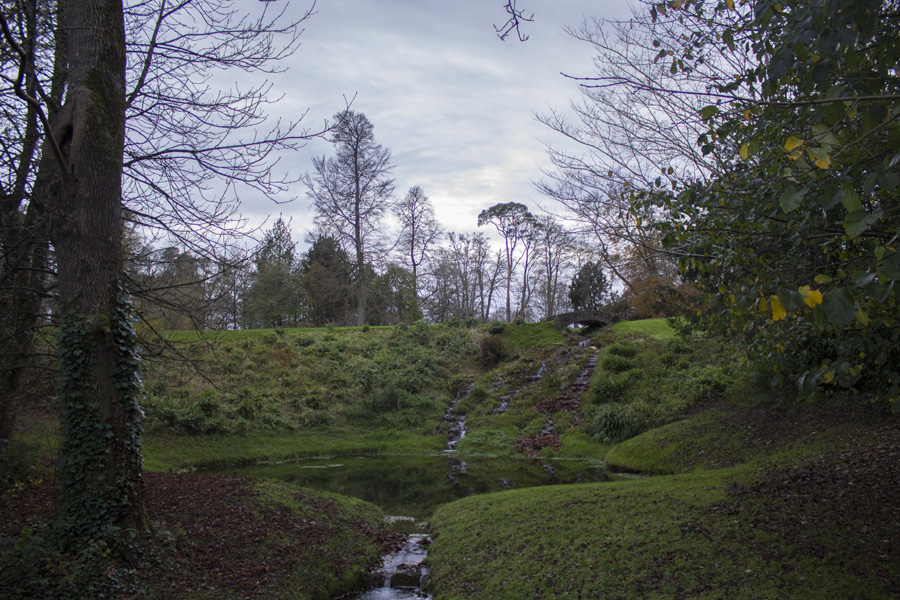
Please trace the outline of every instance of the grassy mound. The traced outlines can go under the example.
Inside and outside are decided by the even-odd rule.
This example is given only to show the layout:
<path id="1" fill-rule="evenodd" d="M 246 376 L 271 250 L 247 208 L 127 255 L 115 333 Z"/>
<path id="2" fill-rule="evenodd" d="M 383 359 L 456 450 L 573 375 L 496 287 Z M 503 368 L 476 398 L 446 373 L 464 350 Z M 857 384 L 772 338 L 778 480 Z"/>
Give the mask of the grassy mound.
<path id="1" fill-rule="evenodd" d="M 877 415 L 810 411 L 788 420 L 783 410 L 766 407 L 724 407 L 702 412 L 691 418 L 639 436 L 613 450 L 609 457 L 632 469 L 682 473 L 614 483 L 532 489 L 470 498 L 444 506 L 432 520 L 436 538 L 430 552 L 431 588 L 441 600 L 480 598 L 743 598 L 894 598 L 900 596 L 900 523 L 894 510 L 900 487 L 900 423 Z"/>

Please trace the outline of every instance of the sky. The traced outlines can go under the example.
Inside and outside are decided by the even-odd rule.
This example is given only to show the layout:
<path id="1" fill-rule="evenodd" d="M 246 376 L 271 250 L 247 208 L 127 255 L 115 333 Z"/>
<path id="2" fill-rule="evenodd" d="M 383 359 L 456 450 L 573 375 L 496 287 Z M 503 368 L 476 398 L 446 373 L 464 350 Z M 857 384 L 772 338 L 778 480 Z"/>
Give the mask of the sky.
<path id="1" fill-rule="evenodd" d="M 447 231 L 466 232 L 477 230 L 478 213 L 500 202 L 521 202 L 537 213 L 546 200 L 533 185 L 549 165 L 545 143 L 561 144 L 563 140 L 535 119 L 535 114 L 564 108 L 579 95 L 577 84 L 561 75 L 589 76 L 592 72 L 592 48 L 568 35 L 563 27 L 579 28 L 587 17 L 628 18 L 630 10 L 628 2 L 611 0 L 519 0 L 518 7 L 535 20 L 521 25 L 529 40 L 520 43 L 514 34 L 502 42 L 493 29 L 507 18 L 502 0 L 317 0 L 313 17 L 305 22 L 299 50 L 289 59 L 287 72 L 271 78 L 275 92 L 285 95 L 270 111 L 273 118 L 294 119 L 309 110 L 302 124 L 314 129 L 345 107 L 345 98 L 354 98 L 352 109 L 364 113 L 374 125 L 375 140 L 392 151 L 396 194 L 402 197 L 411 186 L 420 185 L 434 204 L 437 219 Z M 315 216 L 303 186 L 298 184 L 279 200 L 297 199 L 280 205 L 261 198 L 241 196 L 241 211 L 251 224 L 270 223 L 281 214 L 290 221 L 294 240 L 301 243 Z M 333 146 L 325 140 L 313 140 L 302 150 L 282 157 L 279 166 L 295 177 L 312 170 L 312 156 L 332 156 Z M 292 0 L 287 13 L 298 16 L 309 8 L 311 1 Z"/>

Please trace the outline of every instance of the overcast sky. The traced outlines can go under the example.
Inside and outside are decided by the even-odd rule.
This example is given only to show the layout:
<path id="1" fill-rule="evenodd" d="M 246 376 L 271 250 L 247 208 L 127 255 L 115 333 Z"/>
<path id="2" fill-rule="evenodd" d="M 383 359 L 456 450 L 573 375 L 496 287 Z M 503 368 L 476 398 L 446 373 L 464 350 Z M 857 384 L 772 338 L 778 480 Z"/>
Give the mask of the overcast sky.
<path id="1" fill-rule="evenodd" d="M 317 0 L 314 14 L 306 23 L 298 52 L 290 59 L 288 72 L 273 79 L 277 90 L 285 95 L 272 112 L 289 120 L 310 109 L 304 123 L 313 128 L 344 108 L 344 97 L 355 97 L 352 109 L 365 113 L 373 124 L 376 141 L 392 151 L 397 195 L 403 195 L 411 186 L 420 185 L 434 204 L 438 219 L 448 231 L 475 231 L 479 211 L 501 202 L 522 202 L 534 211 L 544 199 L 533 187 L 542 167 L 548 167 L 544 142 L 560 142 L 549 129 L 534 120 L 534 113 L 564 107 L 578 95 L 577 85 L 560 74 L 591 75 L 591 47 L 570 37 L 562 28 L 580 26 L 585 17 L 625 18 L 631 13 L 627 2 L 611 0 L 519 0 L 519 7 L 535 18 L 522 26 L 529 39 L 521 43 L 513 36 L 501 42 L 493 29 L 507 20 L 502 0 Z M 279 212 L 291 220 L 294 240 L 301 243 L 314 217 L 304 189 L 298 185 L 291 191 L 296 200 L 282 205 L 242 196 L 242 213 L 256 224 L 271 214 L 270 225 Z M 281 158 L 281 166 L 296 176 L 311 170 L 311 155 L 332 155 L 332 144 L 318 139 L 302 151 Z M 293 0 L 288 12 L 299 16 L 312 2 Z"/>

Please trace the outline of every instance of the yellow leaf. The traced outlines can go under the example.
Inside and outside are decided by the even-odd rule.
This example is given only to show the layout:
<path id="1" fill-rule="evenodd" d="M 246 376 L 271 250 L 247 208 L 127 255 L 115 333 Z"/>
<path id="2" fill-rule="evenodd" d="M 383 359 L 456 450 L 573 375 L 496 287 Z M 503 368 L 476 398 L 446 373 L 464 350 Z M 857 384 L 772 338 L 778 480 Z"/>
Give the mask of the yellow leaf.
<path id="1" fill-rule="evenodd" d="M 675 9 L 680 9 L 683 4 L 684 4 L 684 0 L 672 0 L 671 6 Z"/>
<path id="2" fill-rule="evenodd" d="M 769 311 L 769 306 L 765 298 L 760 298 L 757 304 L 758 311 L 762 314 L 767 314 Z"/>
<path id="3" fill-rule="evenodd" d="M 735 10 L 734 1 L 735 0 L 726 0 L 726 5 L 729 10 Z"/>
<path id="4" fill-rule="evenodd" d="M 802 286 L 799 291 L 803 297 L 804 301 L 811 309 L 818 305 L 823 303 L 823 297 L 820 291 L 816 290 L 811 290 L 809 286 Z"/>
<path id="5" fill-rule="evenodd" d="M 833 370 L 829 370 L 829 371 L 825 373 L 824 378 L 825 383 L 830 383 L 834 380 L 835 374 Z"/>
<path id="6" fill-rule="evenodd" d="M 803 145 L 804 145 L 805 141 L 795 136 L 791 136 L 785 141 L 784 148 L 789 152 Z"/>
<path id="7" fill-rule="evenodd" d="M 751 119 L 751 113 L 750 109 L 746 109 L 743 113 L 744 118 L 745 120 L 750 121 Z"/>
<path id="8" fill-rule="evenodd" d="M 747 160 L 749 156 L 749 144 L 745 143 L 741 145 L 739 153 L 741 158 L 744 160 Z"/>
<path id="9" fill-rule="evenodd" d="M 787 317 L 787 312 L 776 295 L 772 295 L 770 299 L 772 310 L 772 317 L 773 321 L 778 321 L 783 319 Z"/>
<path id="10" fill-rule="evenodd" d="M 808 149 L 810 159 L 814 160 L 814 164 L 819 168 L 826 170 L 830 168 L 832 163 L 832 159 L 824 150 L 818 149 Z"/>
<path id="11" fill-rule="evenodd" d="M 869 322 L 869 317 L 867 312 L 862 310 L 858 310 L 856 316 L 857 321 L 863 326 L 868 326 Z"/>

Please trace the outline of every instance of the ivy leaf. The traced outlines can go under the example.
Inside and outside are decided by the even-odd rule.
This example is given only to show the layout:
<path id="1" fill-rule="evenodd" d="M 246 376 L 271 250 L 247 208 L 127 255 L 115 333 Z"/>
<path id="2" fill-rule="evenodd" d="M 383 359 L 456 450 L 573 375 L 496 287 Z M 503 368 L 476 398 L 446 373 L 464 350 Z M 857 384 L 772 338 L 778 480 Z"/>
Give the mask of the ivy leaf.
<path id="1" fill-rule="evenodd" d="M 879 220 L 883 213 L 882 209 L 879 207 L 874 213 L 867 213 L 864 209 L 860 208 L 849 213 L 845 218 L 844 223 L 844 227 L 848 235 L 851 239 L 856 238 L 867 230 Z"/>
<path id="2" fill-rule="evenodd" d="M 829 293 L 823 304 L 826 317 L 830 323 L 840 328 L 844 327 L 854 319 L 857 311 L 854 300 L 847 288 L 841 287 Z"/>

